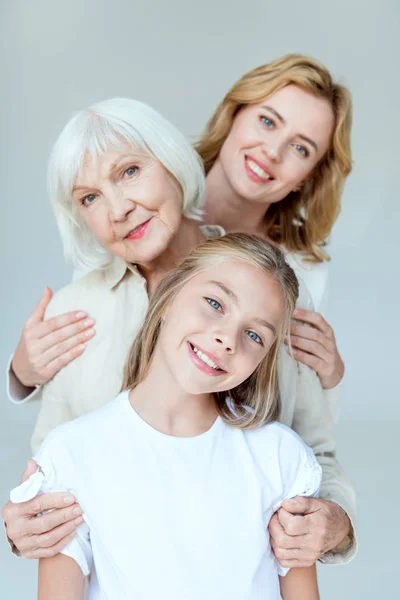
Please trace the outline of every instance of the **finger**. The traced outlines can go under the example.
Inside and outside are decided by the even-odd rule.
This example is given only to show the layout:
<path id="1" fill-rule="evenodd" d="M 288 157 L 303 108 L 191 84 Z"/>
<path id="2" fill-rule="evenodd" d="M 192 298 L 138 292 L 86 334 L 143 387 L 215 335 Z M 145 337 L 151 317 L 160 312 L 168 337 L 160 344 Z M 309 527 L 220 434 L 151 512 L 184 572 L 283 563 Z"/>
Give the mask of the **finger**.
<path id="1" fill-rule="evenodd" d="M 290 335 L 303 338 L 314 341 L 319 343 L 323 346 L 327 348 L 332 349 L 335 347 L 335 343 L 333 339 L 320 332 L 319 330 L 313 327 L 306 325 L 300 325 L 293 322 L 290 327 Z"/>
<path id="2" fill-rule="evenodd" d="M 304 558 L 302 559 L 280 560 L 279 563 L 281 566 L 285 568 L 310 567 L 314 565 L 316 561 L 314 560 L 307 560 Z"/>
<path id="3" fill-rule="evenodd" d="M 77 518 L 54 529 L 53 530 L 38 536 L 33 536 L 33 543 L 36 548 L 50 548 L 54 546 L 59 543 L 62 539 L 72 534 L 75 534 L 76 530 L 84 521 L 83 516 Z"/>
<path id="4" fill-rule="evenodd" d="M 29 532 L 32 535 L 38 535 L 47 534 L 56 528 L 67 523 L 73 523 L 74 521 L 82 516 L 82 508 L 76 503 L 65 509 L 57 509 L 39 516 L 30 521 Z M 59 540 L 56 540 L 52 543 L 55 543 Z"/>
<path id="5" fill-rule="evenodd" d="M 332 329 L 325 319 L 323 318 L 321 314 L 314 311 L 300 308 L 296 308 L 293 313 L 293 317 L 299 320 L 303 321 L 312 325 L 317 328 L 326 335 L 329 335 L 333 333 Z"/>
<path id="6" fill-rule="evenodd" d="M 291 336 L 291 344 L 293 348 L 303 351 L 315 356 L 323 361 L 329 365 L 330 363 L 334 362 L 334 356 L 323 346 L 320 343 L 300 337 L 295 336 Z"/>
<path id="7" fill-rule="evenodd" d="M 317 374 L 321 370 L 326 366 L 322 360 L 314 355 L 303 351 L 293 347 L 292 352 L 294 359 L 304 364 L 314 370 Z M 289 349 L 288 352 L 290 354 Z"/>
<path id="8" fill-rule="evenodd" d="M 44 318 L 45 312 L 53 294 L 50 288 L 46 287 L 41 298 L 31 314 L 26 321 L 26 325 L 31 326 L 42 322 Z"/>
<path id="9" fill-rule="evenodd" d="M 21 551 L 21 552 L 25 558 L 30 559 L 50 558 L 55 556 L 61 552 L 76 536 L 76 531 L 66 536 L 53 546 L 46 548 L 35 548 L 25 552 Z"/>
<path id="10" fill-rule="evenodd" d="M 268 527 L 270 535 L 271 545 L 273 547 L 274 551 L 279 548 L 284 548 L 289 549 L 294 547 L 298 547 L 298 539 L 287 535 L 285 531 L 279 521 L 277 514 L 275 514 L 271 519 Z"/>
<path id="11" fill-rule="evenodd" d="M 82 320 L 86 320 L 88 317 L 87 312 L 83 311 L 73 311 L 56 316 L 44 321 L 37 326 L 36 333 L 39 339 L 45 338 L 52 333 L 57 332 L 64 327 L 74 324 Z"/>
<path id="12" fill-rule="evenodd" d="M 297 561 L 306 560 L 310 560 L 313 558 L 306 555 L 303 550 L 299 548 L 288 549 L 276 548 L 278 549 L 273 549 L 274 553 L 280 564 L 282 564 L 282 561 L 299 560 Z"/>
<path id="13" fill-rule="evenodd" d="M 292 514 L 302 514 L 302 515 L 315 513 L 321 510 L 321 505 L 316 498 L 301 496 L 297 496 L 290 499 L 285 499 L 282 504 L 282 508 L 288 512 Z"/>
<path id="14" fill-rule="evenodd" d="M 27 464 L 27 466 L 24 472 L 20 481 L 20 484 L 25 482 L 29 477 L 35 473 L 36 473 L 38 466 L 36 462 L 32 459 L 30 459 Z"/>
<path id="15" fill-rule="evenodd" d="M 78 343 L 83 343 L 93 335 L 95 320 L 92 318 L 81 319 L 73 322 L 51 332 L 45 336 L 40 338 L 43 351 L 48 351 L 53 352 L 53 355 L 50 354 L 47 360 L 45 355 L 43 358 L 48 362 L 56 357 L 55 356 L 64 352 L 74 345 L 78 345 L 74 341 L 78 340 Z M 46 321 L 41 329 L 42 329 L 47 325 Z M 62 350 L 57 353 L 57 349 Z M 37 335 L 42 335 L 41 333 Z"/>
<path id="16" fill-rule="evenodd" d="M 279 521 L 283 529 L 286 534 L 292 537 L 303 536 L 309 533 L 306 520 L 304 516 L 300 515 L 294 515 L 283 508 L 281 508 L 278 512 Z"/>
<path id="17" fill-rule="evenodd" d="M 42 359 L 45 365 L 49 365 L 54 360 L 66 353 L 77 348 L 80 345 L 84 344 L 94 336 L 96 332 L 93 327 L 90 327 L 74 335 L 64 338 L 63 329 L 59 333 L 55 333 L 45 338 L 48 347 L 44 353 Z M 50 338 L 52 338 L 52 342 L 50 345 Z"/>
<path id="18" fill-rule="evenodd" d="M 69 506 L 76 502 L 72 494 L 65 492 L 56 492 L 52 493 L 44 494 L 37 496 L 31 500 L 24 503 L 19 504 L 21 515 L 34 516 L 46 510 L 52 510 Z"/>
<path id="19" fill-rule="evenodd" d="M 79 345 L 66 352 L 57 358 L 56 358 L 49 363 L 46 368 L 46 374 L 49 380 L 53 378 L 59 371 L 70 363 L 74 360 L 84 352 L 86 348 L 86 344 L 79 344 Z"/>

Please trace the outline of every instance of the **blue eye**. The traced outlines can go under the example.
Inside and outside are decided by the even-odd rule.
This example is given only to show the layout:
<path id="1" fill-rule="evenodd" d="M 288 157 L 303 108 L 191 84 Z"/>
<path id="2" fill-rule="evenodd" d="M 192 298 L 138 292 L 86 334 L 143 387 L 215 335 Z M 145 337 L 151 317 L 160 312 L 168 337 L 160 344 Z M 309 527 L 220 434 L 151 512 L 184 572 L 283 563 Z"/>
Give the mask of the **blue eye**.
<path id="1" fill-rule="evenodd" d="M 207 298 L 206 296 L 206 300 L 215 310 L 222 311 L 222 307 L 220 303 L 215 300 L 211 298 Z"/>
<path id="2" fill-rule="evenodd" d="M 295 147 L 297 151 L 305 157 L 307 157 L 309 156 L 309 152 L 308 151 L 304 146 L 297 144 L 295 144 Z"/>
<path id="3" fill-rule="evenodd" d="M 137 172 L 137 167 L 135 166 L 131 166 L 124 171 L 124 175 L 128 175 L 126 176 L 131 177 Z"/>
<path id="4" fill-rule="evenodd" d="M 96 198 L 95 194 L 90 194 L 81 199 L 81 203 L 82 205 L 87 206 L 93 203 L 93 202 Z"/>
<path id="5" fill-rule="evenodd" d="M 261 121 L 267 128 L 271 129 L 274 125 L 274 121 L 267 117 L 263 116 L 261 117 Z"/>
<path id="6" fill-rule="evenodd" d="M 261 339 L 255 332 L 248 330 L 246 330 L 246 333 L 250 339 L 254 341 L 259 344 L 263 345 L 263 343 Z"/>

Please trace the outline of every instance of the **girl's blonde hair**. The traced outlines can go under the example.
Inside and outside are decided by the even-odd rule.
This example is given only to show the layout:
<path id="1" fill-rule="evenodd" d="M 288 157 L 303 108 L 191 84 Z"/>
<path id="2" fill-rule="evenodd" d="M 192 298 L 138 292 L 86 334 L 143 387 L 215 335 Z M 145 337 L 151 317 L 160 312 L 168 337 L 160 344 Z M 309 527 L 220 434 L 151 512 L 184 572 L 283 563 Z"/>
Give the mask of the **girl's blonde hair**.
<path id="1" fill-rule="evenodd" d="M 270 239 L 292 251 L 305 254 L 310 262 L 321 262 L 330 258 L 323 248 L 340 211 L 340 204 L 344 181 L 351 171 L 352 166 L 350 137 L 352 120 L 352 109 L 350 92 L 344 86 L 334 83 L 328 70 L 316 60 L 302 55 L 291 54 L 261 66 L 247 73 L 231 88 L 217 108 L 207 125 L 205 131 L 195 147 L 203 160 L 206 174 L 210 171 L 220 152 L 223 145 L 229 134 L 236 115 L 245 106 L 258 103 L 275 92 L 289 85 L 296 85 L 329 102 L 334 114 L 334 127 L 330 148 L 315 167 L 311 179 L 305 183 L 299 191 L 292 192 L 281 201 L 271 205 L 265 215 L 266 234 Z"/>
<path id="2" fill-rule="evenodd" d="M 199 273 L 215 265 L 218 261 L 230 259 L 243 261 L 259 269 L 261 273 L 270 275 L 278 282 L 282 292 L 284 304 L 284 315 L 277 333 L 277 337 L 266 356 L 248 379 L 235 388 L 225 392 L 217 392 L 215 396 L 219 414 L 229 425 L 246 429 L 256 427 L 279 418 L 280 412 L 277 372 L 278 351 L 289 328 L 290 319 L 298 296 L 298 282 L 293 270 L 286 262 L 281 251 L 258 236 L 236 233 L 208 240 L 194 250 L 180 266 L 170 272 L 157 286 L 151 298 L 145 321 L 130 351 L 125 368 L 122 390 L 133 388 L 146 377 L 157 343 L 163 318 L 168 308 L 185 285 Z"/>

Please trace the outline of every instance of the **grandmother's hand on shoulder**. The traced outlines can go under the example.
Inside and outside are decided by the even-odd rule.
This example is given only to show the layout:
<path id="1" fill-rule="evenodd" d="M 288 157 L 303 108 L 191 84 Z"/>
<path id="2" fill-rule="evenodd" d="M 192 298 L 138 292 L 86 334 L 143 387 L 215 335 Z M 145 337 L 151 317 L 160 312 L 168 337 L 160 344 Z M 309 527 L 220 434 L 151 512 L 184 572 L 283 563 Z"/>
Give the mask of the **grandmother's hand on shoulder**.
<path id="1" fill-rule="evenodd" d="M 70 312 L 44 321 L 45 312 L 52 297 L 52 290 L 46 288 L 41 299 L 25 323 L 20 339 L 11 364 L 14 374 L 21 384 L 28 388 L 47 383 L 51 379 L 64 367 L 84 352 L 88 340 L 92 338 L 95 333 L 93 326 L 95 320 L 88 318 L 87 312 L 81 311 Z"/>
<path id="2" fill-rule="evenodd" d="M 12 545 L 12 549 L 15 554 L 31 559 L 46 558 L 56 556 L 75 536 L 76 530 L 83 521 L 82 512 L 73 495 L 64 493 L 51 493 L 38 496 L 29 501 L 17 504 L 9 502 L 3 507 L 2 514 L 6 529 L 7 537 Z M 21 483 L 37 470 L 37 465 L 34 461 L 30 461 L 22 478 Z M 46 511 L 52 511 L 45 514 L 40 514 Z"/>
<path id="3" fill-rule="evenodd" d="M 324 389 L 330 389 L 336 387 L 340 382 L 344 375 L 344 364 L 338 350 L 333 329 L 319 313 L 304 309 L 297 308 L 293 314 L 294 318 L 305 323 L 292 322 L 290 332 L 290 339 L 293 351 L 294 358 L 313 369 L 319 377 L 321 384 Z"/>
<path id="4" fill-rule="evenodd" d="M 312 565 L 326 553 L 339 547 L 352 530 L 351 522 L 345 511 L 337 504 L 329 500 L 303 497 L 297 497 L 290 500 L 285 500 L 282 506 L 273 516 L 269 524 L 269 530 L 271 538 L 271 546 L 281 566 L 286 567 L 307 567 Z"/>

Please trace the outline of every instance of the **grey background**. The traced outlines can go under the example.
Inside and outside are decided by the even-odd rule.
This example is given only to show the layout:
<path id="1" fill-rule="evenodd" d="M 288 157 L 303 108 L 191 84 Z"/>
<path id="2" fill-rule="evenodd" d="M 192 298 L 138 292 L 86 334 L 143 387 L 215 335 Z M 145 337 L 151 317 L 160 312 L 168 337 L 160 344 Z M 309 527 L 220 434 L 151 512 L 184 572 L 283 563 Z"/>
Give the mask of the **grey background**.
<path id="1" fill-rule="evenodd" d="M 348 567 L 320 567 L 320 587 L 323 600 L 393 598 L 397 589 L 395 577 L 399 531 L 397 510 L 399 440 L 398 353 L 400 333 L 398 314 L 398 279 L 400 200 L 398 192 L 399 153 L 399 52 L 400 10 L 398 0 L 363 1 L 359 0 L 269 2 L 229 0 L 206 0 L 196 3 L 185 0 L 49 1 L 1 0 L 1 135 L 0 188 L 5 215 L 2 219 L 1 249 L 3 258 L 0 362 L 4 365 L 16 343 L 23 323 L 47 284 L 57 290 L 70 279 L 70 271 L 63 263 L 60 241 L 45 191 L 45 165 L 51 145 L 72 112 L 104 98 L 120 95 L 142 99 L 161 111 L 189 136 L 199 134 L 216 105 L 233 82 L 247 70 L 288 52 L 302 52 L 319 58 L 352 90 L 355 110 L 353 135 L 354 171 L 346 186 L 343 209 L 333 233 L 329 314 L 347 367 L 342 400 L 342 416 L 338 431 L 340 456 L 358 492 L 360 554 Z M 29 454 L 28 441 L 37 411 L 35 403 L 19 407 L 9 404 L 3 391 L 1 398 L 0 447 L 0 502 L 6 501 L 9 488 L 16 484 Z M 0 594 L 3 599 L 29 600 L 36 597 L 36 564 L 10 557 L 6 543 L 0 542 Z"/>

